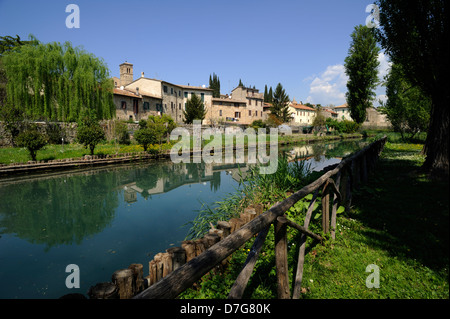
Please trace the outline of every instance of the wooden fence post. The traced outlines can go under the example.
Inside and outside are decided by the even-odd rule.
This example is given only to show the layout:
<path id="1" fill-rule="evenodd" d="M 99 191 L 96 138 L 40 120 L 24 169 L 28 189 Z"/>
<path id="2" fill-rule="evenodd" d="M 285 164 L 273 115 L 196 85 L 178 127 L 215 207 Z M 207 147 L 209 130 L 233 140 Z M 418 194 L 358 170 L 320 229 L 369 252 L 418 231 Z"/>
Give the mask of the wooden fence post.
<path id="1" fill-rule="evenodd" d="M 249 279 L 252 273 L 258 257 L 259 253 L 262 248 L 270 227 L 270 225 L 258 234 L 258 235 L 254 242 L 245 262 L 243 267 L 231 289 L 229 293 L 228 299 L 241 299 L 247 285 Z"/>
<path id="2" fill-rule="evenodd" d="M 368 178 L 367 163 L 367 155 L 365 154 L 363 154 L 361 158 L 361 180 L 364 184 L 366 182 Z"/>
<path id="3" fill-rule="evenodd" d="M 331 219 L 331 237 L 334 241 L 335 237 L 336 225 L 338 204 L 343 201 L 342 200 L 342 195 L 340 194 L 334 193 L 333 200 L 332 210 Z M 337 191 L 339 191 L 341 179 L 341 172 L 340 170 L 337 174 L 336 179 L 336 187 Z"/>
<path id="4" fill-rule="evenodd" d="M 275 220 L 274 224 L 275 226 L 275 258 L 276 262 L 277 284 L 277 289 L 278 299 L 290 299 L 290 292 L 288 272 L 287 253 L 287 235 L 286 237 L 287 224 L 286 223 Z"/>
<path id="5" fill-rule="evenodd" d="M 302 234 L 300 238 L 300 246 L 298 256 L 297 269 L 295 278 L 295 282 L 293 292 L 293 299 L 299 299 L 301 294 L 301 287 L 303 275 L 303 269 L 304 261 L 306 246 L 306 235 Z M 319 192 L 319 188 L 317 188 L 309 205 L 307 212 L 305 216 L 304 227 L 307 229 L 309 225 L 313 209 Z"/>
<path id="6" fill-rule="evenodd" d="M 329 232 L 329 228 L 330 222 L 329 218 L 330 202 L 329 197 L 330 199 L 330 193 L 328 187 L 328 182 L 326 182 L 326 184 L 323 189 L 322 196 L 322 227 L 323 231 L 325 234 Z"/>

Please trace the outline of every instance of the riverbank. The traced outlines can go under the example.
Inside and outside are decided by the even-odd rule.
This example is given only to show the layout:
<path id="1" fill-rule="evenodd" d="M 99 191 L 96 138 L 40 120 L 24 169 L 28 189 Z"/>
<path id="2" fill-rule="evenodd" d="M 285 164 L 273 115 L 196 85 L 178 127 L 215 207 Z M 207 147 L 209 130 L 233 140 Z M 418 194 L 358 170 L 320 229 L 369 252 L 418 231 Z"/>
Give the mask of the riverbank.
<path id="1" fill-rule="evenodd" d="M 374 173 L 370 176 L 368 181 L 354 196 L 350 212 L 338 214 L 336 241 L 326 241 L 324 245 L 311 245 L 307 248 L 305 260 L 302 294 L 302 299 L 404 299 L 408 298 L 421 299 L 449 299 L 449 293 L 449 214 L 449 183 L 433 181 L 418 171 L 424 160 L 424 156 L 420 154 L 423 144 L 397 143 L 387 143 Z M 195 289 L 189 289 L 179 297 L 184 298 L 227 298 L 230 289 L 244 262 L 253 243 L 250 241 L 232 256 L 227 271 L 220 273 L 211 273 L 204 277 Z M 255 270 L 245 291 L 244 298 L 255 299 L 271 299 L 277 296 L 275 265 L 272 240 L 266 240 Z M 298 253 L 298 234 L 290 230 L 288 234 L 288 260 L 296 260 Z M 379 287 L 368 288 L 365 281 L 371 273 L 365 270 L 370 264 L 379 268 L 380 282 Z M 301 224 L 303 216 L 292 214 L 288 217 Z M 290 267 L 290 283 L 295 275 L 291 272 L 296 267 Z M 311 223 L 310 228 L 317 231 L 321 228 L 314 229 L 316 223 Z M 268 235 L 273 236 L 273 228 Z"/>
<path id="2" fill-rule="evenodd" d="M 4 148 L 0 148 L 0 175 L 8 175 L 22 173 L 29 173 L 41 171 L 71 169 L 81 167 L 106 165 L 147 160 L 153 160 L 161 158 L 166 159 L 170 157 L 170 150 L 175 142 L 149 146 L 148 152 L 144 152 L 142 145 L 122 145 L 107 143 L 98 145 L 95 150 L 95 155 L 86 155 L 90 152 L 79 144 L 53 145 L 49 145 L 37 153 L 37 161 L 32 161 L 28 160 L 28 151 L 24 148 L 17 148 L 10 147 Z M 320 142 L 362 138 L 363 134 L 357 133 L 352 134 L 330 135 L 317 136 L 309 134 L 296 134 L 278 137 L 278 145 L 283 146 L 285 145 Z M 207 144 L 210 141 L 206 140 L 203 145 Z M 235 148 L 241 145 L 236 145 L 237 141 L 235 141 Z M 269 143 L 269 137 L 267 137 L 267 143 Z"/>

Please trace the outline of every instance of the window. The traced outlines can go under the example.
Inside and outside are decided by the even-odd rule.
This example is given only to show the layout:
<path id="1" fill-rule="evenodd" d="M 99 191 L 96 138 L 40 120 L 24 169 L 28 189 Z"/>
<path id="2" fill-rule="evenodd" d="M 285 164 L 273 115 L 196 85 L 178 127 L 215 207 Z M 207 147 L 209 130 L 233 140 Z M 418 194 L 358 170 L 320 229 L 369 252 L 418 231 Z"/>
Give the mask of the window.
<path id="1" fill-rule="evenodd" d="M 255 111 L 255 116 L 258 116 L 258 111 Z"/>
<path id="2" fill-rule="evenodd" d="M 133 112 L 134 114 L 138 114 L 139 112 L 139 101 L 136 99 L 134 99 L 133 102 Z"/>
<path id="3" fill-rule="evenodd" d="M 168 88 L 165 84 L 163 88 L 164 93 L 167 93 L 168 92 Z"/>
<path id="4" fill-rule="evenodd" d="M 249 116 L 251 116 L 251 110 L 249 110 L 248 113 Z"/>
<path id="5" fill-rule="evenodd" d="M 149 102 L 144 102 L 143 107 L 144 110 L 149 110 L 150 109 L 149 104 Z"/>
<path id="6" fill-rule="evenodd" d="M 203 103 L 204 101 L 204 93 L 201 93 L 201 99 Z"/>
<path id="7" fill-rule="evenodd" d="M 121 105 L 122 109 L 126 109 L 127 108 L 126 103 L 126 101 L 121 101 Z"/>
<path id="8" fill-rule="evenodd" d="M 252 101 L 253 100 L 249 99 L 249 105 L 252 105 Z"/>
<path id="9" fill-rule="evenodd" d="M 179 110 L 181 110 L 181 103 L 179 103 Z"/>
<path id="10" fill-rule="evenodd" d="M 188 96 L 188 92 L 184 92 L 184 97 L 187 98 Z"/>
<path id="11" fill-rule="evenodd" d="M 219 110 L 219 116 L 222 116 L 222 110 Z"/>
<path id="12" fill-rule="evenodd" d="M 235 112 L 235 118 L 240 118 L 241 116 L 241 112 Z"/>
<path id="13" fill-rule="evenodd" d="M 173 88 L 171 88 L 171 94 L 173 94 Z"/>
<path id="14" fill-rule="evenodd" d="M 181 90 L 179 90 L 179 92 L 178 96 L 181 96 Z"/>
<path id="15" fill-rule="evenodd" d="M 171 102 L 171 110 L 173 110 L 173 109 L 174 105 L 173 107 L 173 102 Z"/>

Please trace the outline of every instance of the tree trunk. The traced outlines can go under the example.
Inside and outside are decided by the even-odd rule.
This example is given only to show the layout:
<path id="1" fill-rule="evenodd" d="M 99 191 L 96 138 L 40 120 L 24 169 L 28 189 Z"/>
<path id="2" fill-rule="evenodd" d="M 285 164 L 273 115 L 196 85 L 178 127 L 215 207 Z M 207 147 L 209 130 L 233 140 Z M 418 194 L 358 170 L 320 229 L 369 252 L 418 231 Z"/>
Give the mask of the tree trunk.
<path id="1" fill-rule="evenodd" d="M 434 176 L 444 176 L 448 177 L 449 173 L 448 148 L 449 136 L 448 138 L 449 130 L 449 115 L 450 99 L 447 93 L 445 91 L 434 95 L 432 98 L 432 110 L 428 132 L 423 152 L 426 154 L 426 159 L 422 167 L 425 171 L 430 173 Z"/>

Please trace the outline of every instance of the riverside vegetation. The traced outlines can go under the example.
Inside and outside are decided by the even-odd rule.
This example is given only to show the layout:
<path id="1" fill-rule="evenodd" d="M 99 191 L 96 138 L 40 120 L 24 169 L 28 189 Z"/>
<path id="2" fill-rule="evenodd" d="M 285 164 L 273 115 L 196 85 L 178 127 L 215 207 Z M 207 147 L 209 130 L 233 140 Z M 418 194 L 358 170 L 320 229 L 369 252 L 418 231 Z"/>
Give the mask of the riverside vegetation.
<path id="1" fill-rule="evenodd" d="M 333 298 L 356 299 L 370 299 L 449 298 L 449 233 L 448 229 L 449 217 L 449 182 L 432 180 L 419 169 L 425 159 L 421 152 L 424 141 L 404 142 L 396 133 L 388 134 L 388 139 L 376 170 L 355 194 L 349 211 L 344 211 L 343 207 L 338 209 L 336 240 L 319 244 L 308 238 L 305 261 L 302 294 L 302 299 L 329 299 Z M 318 177 L 308 173 L 305 166 L 297 162 L 292 168 L 281 158 L 279 167 L 281 173 L 263 176 L 253 171 L 242 185 L 242 190 L 225 198 L 212 207 L 205 207 L 194 222 L 189 237 L 194 239 L 208 228 L 208 224 L 229 218 L 249 205 L 259 203 L 266 209 L 276 202 L 288 196 L 290 192 Z M 233 254 L 226 269 L 221 271 L 212 271 L 192 288 L 182 293 L 179 298 L 226 298 L 247 257 L 253 241 L 248 241 L 240 250 Z M 243 298 L 266 299 L 277 298 L 274 246 L 272 225 L 269 233 Z M 288 261 L 291 265 L 296 259 L 298 252 L 299 233 L 288 227 Z M 365 270 L 370 263 L 380 267 L 380 288 L 366 288 L 366 278 L 370 275 Z M 299 224 L 303 224 L 306 202 L 306 197 L 287 212 L 288 218 Z M 314 232 L 321 233 L 320 216 L 317 209 L 309 228 Z M 291 284 L 293 280 L 295 265 L 289 268 Z"/>

